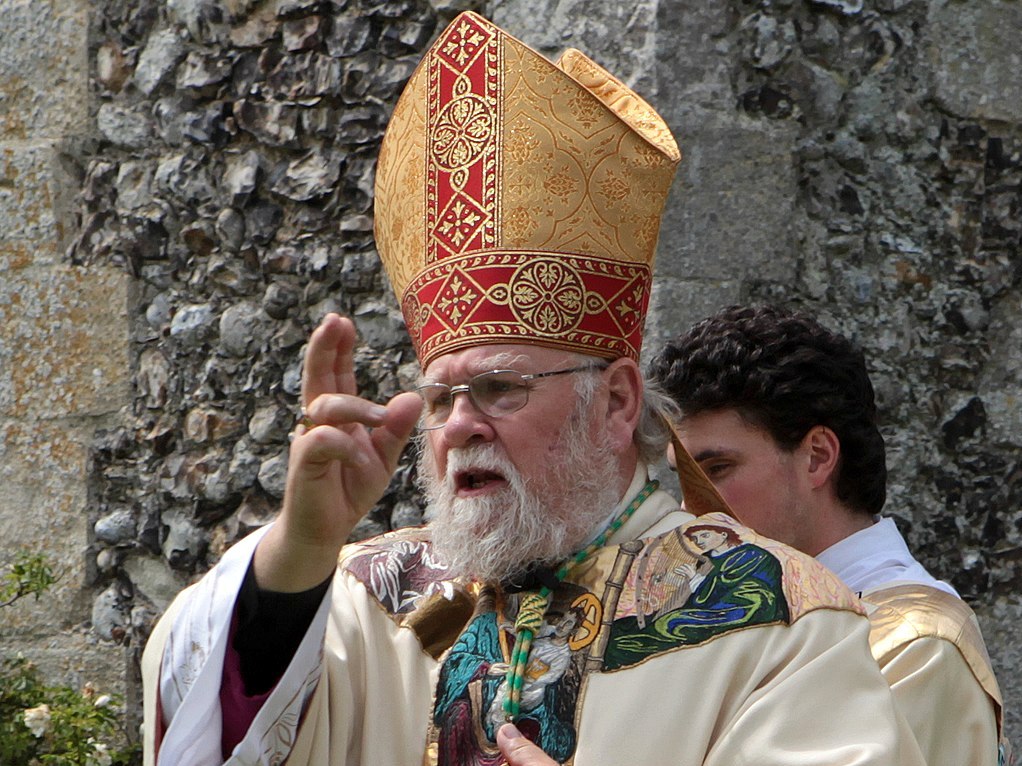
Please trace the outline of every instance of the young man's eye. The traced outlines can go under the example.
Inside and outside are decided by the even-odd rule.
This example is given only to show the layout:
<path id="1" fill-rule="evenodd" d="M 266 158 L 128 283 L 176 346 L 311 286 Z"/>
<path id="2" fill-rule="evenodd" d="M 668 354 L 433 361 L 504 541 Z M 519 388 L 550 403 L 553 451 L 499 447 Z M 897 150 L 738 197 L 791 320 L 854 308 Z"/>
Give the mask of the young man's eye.
<path id="1" fill-rule="evenodd" d="M 726 474 L 731 465 L 730 463 L 712 463 L 708 464 L 703 464 L 702 467 L 707 476 L 711 478 L 714 478 L 722 476 Z"/>

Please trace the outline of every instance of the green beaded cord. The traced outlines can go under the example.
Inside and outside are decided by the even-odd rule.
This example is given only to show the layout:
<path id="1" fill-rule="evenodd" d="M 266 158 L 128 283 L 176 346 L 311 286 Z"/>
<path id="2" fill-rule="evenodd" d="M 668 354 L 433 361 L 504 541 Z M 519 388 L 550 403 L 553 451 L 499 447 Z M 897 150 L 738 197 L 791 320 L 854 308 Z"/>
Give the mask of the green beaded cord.
<path id="1" fill-rule="evenodd" d="M 515 625 L 516 637 L 506 676 L 507 695 L 503 705 L 506 721 L 516 722 L 520 714 L 520 703 L 529 656 L 535 635 L 541 626 L 553 591 L 544 585 L 536 594 L 523 594 Z M 612 535 L 619 530 L 642 504 L 659 486 L 658 480 L 650 480 L 629 504 L 592 543 L 572 556 L 555 573 L 556 581 L 561 582 L 573 568 L 587 559 L 592 553 L 601 548 Z"/>

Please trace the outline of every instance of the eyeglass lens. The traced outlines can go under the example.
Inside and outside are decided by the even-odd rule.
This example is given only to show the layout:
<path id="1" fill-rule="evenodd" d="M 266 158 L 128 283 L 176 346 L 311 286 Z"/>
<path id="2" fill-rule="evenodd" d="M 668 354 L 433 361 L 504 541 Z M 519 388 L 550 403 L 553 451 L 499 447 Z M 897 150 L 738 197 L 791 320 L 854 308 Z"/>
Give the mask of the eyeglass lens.
<path id="1" fill-rule="evenodd" d="M 461 392 L 467 392 L 474 406 L 486 416 L 499 417 L 523 408 L 527 402 L 529 390 L 526 378 L 522 374 L 512 371 L 491 371 L 474 376 L 468 384 L 451 387 L 444 384 L 427 384 L 416 389 L 425 402 L 418 428 L 427 430 L 441 427 L 445 424 L 453 406 L 454 395 Z"/>

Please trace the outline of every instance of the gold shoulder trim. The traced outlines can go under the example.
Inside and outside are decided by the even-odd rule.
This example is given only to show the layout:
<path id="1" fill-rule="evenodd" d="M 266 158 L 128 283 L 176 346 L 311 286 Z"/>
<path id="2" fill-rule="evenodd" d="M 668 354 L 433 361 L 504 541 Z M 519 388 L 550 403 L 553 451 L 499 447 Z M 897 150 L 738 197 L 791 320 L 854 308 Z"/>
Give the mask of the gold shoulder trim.
<path id="1" fill-rule="evenodd" d="M 906 584 L 864 592 L 862 596 L 870 621 L 870 644 L 873 655 L 877 662 L 916 639 L 930 637 L 949 641 L 958 649 L 978 682 L 995 704 L 999 731 L 1002 727 L 1003 700 L 977 620 L 973 611 L 962 599 L 935 588 L 921 584 Z"/>

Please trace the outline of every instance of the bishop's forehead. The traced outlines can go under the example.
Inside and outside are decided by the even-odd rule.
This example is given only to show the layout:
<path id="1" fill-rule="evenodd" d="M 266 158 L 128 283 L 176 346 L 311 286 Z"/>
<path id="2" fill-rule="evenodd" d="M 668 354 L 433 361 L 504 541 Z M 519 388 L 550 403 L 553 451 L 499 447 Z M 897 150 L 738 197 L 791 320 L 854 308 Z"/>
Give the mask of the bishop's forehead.
<path id="1" fill-rule="evenodd" d="M 432 361 L 421 377 L 421 382 L 449 382 L 450 376 L 467 377 L 495 370 L 511 370 L 528 374 L 577 363 L 592 358 L 585 355 L 546 347 L 521 344 L 513 347 L 503 347 L 492 345 L 481 345 L 474 349 L 466 349 L 442 356 Z"/>

